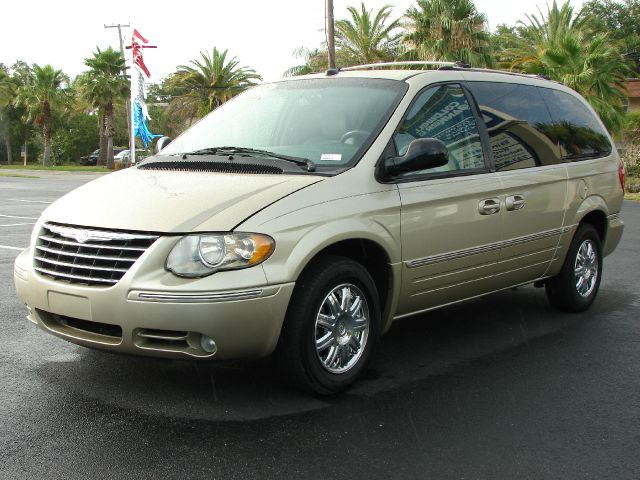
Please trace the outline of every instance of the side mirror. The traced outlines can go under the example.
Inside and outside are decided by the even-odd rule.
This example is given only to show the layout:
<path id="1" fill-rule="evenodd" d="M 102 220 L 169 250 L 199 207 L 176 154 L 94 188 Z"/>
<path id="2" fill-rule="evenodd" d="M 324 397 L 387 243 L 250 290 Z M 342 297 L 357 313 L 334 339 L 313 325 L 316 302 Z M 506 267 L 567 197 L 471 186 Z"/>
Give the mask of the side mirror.
<path id="1" fill-rule="evenodd" d="M 157 140 L 155 149 L 155 153 L 158 153 L 172 141 L 171 137 L 164 136 Z"/>
<path id="2" fill-rule="evenodd" d="M 434 168 L 446 165 L 448 162 L 448 150 L 445 144 L 441 140 L 433 138 L 420 138 L 412 141 L 409 146 L 407 151 L 403 156 L 386 159 L 384 163 L 385 171 L 387 175 L 392 177 L 401 174 Z"/>

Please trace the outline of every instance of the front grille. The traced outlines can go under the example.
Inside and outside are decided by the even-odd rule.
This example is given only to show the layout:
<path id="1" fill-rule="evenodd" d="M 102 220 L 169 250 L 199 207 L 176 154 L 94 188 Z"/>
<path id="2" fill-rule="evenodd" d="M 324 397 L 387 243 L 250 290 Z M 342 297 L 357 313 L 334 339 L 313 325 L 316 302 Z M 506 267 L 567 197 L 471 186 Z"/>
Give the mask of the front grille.
<path id="1" fill-rule="evenodd" d="M 43 275 L 69 283 L 93 286 L 110 286 L 116 284 L 136 261 L 159 236 L 130 232 L 118 232 L 46 223 L 40 232 L 35 248 L 34 269 Z"/>

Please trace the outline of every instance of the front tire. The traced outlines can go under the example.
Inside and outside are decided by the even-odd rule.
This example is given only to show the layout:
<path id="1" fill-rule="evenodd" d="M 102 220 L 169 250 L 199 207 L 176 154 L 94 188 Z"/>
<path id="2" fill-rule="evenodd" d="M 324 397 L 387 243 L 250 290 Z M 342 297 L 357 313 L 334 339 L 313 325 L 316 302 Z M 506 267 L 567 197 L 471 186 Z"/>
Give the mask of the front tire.
<path id="1" fill-rule="evenodd" d="M 379 296 L 374 282 L 369 273 L 361 264 L 344 257 L 325 256 L 318 259 L 305 270 L 298 281 L 289 306 L 278 348 L 280 358 L 292 381 L 298 386 L 312 393 L 324 395 L 340 392 L 352 385 L 364 372 L 370 360 L 379 331 L 380 319 Z"/>
<path id="2" fill-rule="evenodd" d="M 589 224 L 583 224 L 578 227 L 571 244 L 561 271 L 558 275 L 548 280 L 546 284 L 546 291 L 550 303 L 559 310 L 570 312 L 582 312 L 589 308 L 595 299 L 599 289 L 602 271 L 602 249 L 600 236 L 593 226 Z"/>

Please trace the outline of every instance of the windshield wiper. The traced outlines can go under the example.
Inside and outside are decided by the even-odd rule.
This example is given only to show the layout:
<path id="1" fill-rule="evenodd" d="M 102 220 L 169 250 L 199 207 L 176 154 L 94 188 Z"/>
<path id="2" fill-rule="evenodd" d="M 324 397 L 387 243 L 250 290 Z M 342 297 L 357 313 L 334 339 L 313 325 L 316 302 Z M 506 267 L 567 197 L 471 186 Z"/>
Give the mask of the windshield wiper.
<path id="1" fill-rule="evenodd" d="M 183 153 L 183 159 L 190 155 L 236 155 L 257 157 L 262 156 L 287 161 L 306 168 L 307 171 L 311 172 L 315 171 L 315 165 L 309 159 L 285 155 L 265 150 L 242 147 L 226 146 L 221 147 L 211 147 Z"/>

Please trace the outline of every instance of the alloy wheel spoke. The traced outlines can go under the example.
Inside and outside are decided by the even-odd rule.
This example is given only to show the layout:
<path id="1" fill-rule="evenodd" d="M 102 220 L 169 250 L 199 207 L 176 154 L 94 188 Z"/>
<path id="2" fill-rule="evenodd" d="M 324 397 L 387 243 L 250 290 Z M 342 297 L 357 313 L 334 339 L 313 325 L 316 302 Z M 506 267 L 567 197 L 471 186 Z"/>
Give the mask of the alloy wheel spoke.
<path id="1" fill-rule="evenodd" d="M 359 340 L 354 334 L 350 339 L 348 343 L 348 347 L 349 346 L 354 350 L 352 351 L 356 352 L 360 349 L 361 345 Z"/>
<path id="2" fill-rule="evenodd" d="M 335 292 L 332 292 L 327 298 L 328 305 L 330 310 L 331 310 L 332 315 L 335 316 L 339 314 L 340 310 L 340 304 L 335 294 Z"/>
<path id="3" fill-rule="evenodd" d="M 335 317 L 327 315 L 321 313 L 321 314 L 318 315 L 317 321 L 317 325 L 328 330 L 332 330 L 334 328 L 336 321 Z"/>
<path id="4" fill-rule="evenodd" d="M 329 351 L 329 353 L 324 362 L 324 364 L 328 367 L 332 367 L 337 357 L 338 352 L 339 348 L 337 345 L 333 345 Z"/>
<path id="5" fill-rule="evenodd" d="M 330 346 L 335 343 L 335 340 L 332 332 L 328 333 L 322 337 L 316 340 L 316 348 L 318 352 L 322 351 L 329 347 Z"/>
<path id="6" fill-rule="evenodd" d="M 351 291 L 349 287 L 343 287 L 342 290 L 342 297 L 341 302 L 340 309 L 344 312 L 348 311 L 351 304 Z"/>
<path id="7" fill-rule="evenodd" d="M 362 298 L 358 295 L 353 302 L 349 311 L 349 312 L 353 317 L 357 313 L 360 308 L 362 304 Z"/>
<path id="8" fill-rule="evenodd" d="M 367 318 L 363 317 L 361 318 L 356 319 L 355 323 L 353 326 L 353 331 L 356 332 L 364 330 L 368 325 Z"/>

